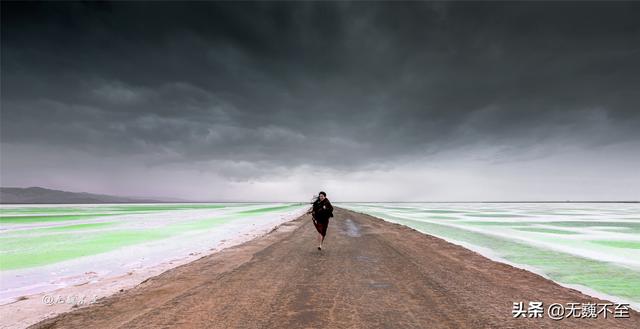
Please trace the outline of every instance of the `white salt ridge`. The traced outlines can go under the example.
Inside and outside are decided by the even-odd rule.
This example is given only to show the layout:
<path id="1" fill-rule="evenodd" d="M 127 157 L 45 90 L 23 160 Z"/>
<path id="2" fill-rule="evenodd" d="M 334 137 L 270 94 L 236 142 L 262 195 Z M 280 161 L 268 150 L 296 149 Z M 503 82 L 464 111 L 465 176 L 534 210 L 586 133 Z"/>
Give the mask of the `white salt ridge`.
<path id="1" fill-rule="evenodd" d="M 536 247 L 549 249 L 574 255 L 580 257 L 587 258 L 598 261 L 604 261 L 611 262 L 630 267 L 640 271 L 640 250 L 619 250 L 622 248 L 611 248 L 604 246 L 591 246 L 588 244 L 580 244 L 573 246 L 569 246 L 565 244 L 566 240 L 571 240 L 572 236 L 561 235 L 565 241 L 559 240 L 553 233 L 529 232 L 491 226 L 491 228 L 473 227 L 466 225 L 461 225 L 454 222 L 450 222 L 426 219 L 420 219 L 419 221 L 452 227 L 519 242 L 523 242 Z M 604 233 L 597 233 L 576 228 L 575 231 L 591 234 L 579 238 L 585 240 L 589 239 L 608 240 L 613 240 L 618 241 L 627 237 L 627 234 Z M 552 241 L 547 241 L 540 238 L 549 237 L 556 238 Z M 637 237 L 630 237 L 628 241 L 640 241 Z M 410 217 L 400 214 L 392 214 L 397 217 Z M 548 226 L 546 227 L 555 229 L 557 228 Z M 599 250 L 592 249 L 597 247 Z"/>
<path id="2" fill-rule="evenodd" d="M 503 263 L 518 268 L 523 269 L 541 276 L 547 279 L 555 282 L 564 287 L 574 289 L 583 293 L 597 298 L 611 301 L 617 303 L 629 304 L 631 308 L 640 311 L 640 303 L 629 300 L 616 296 L 605 294 L 583 285 L 573 284 L 566 284 L 552 280 L 546 273 L 535 267 L 525 265 L 511 262 L 501 257 L 494 251 L 488 248 L 481 247 L 464 242 L 458 241 L 454 239 L 447 238 L 446 241 L 466 248 L 494 261 Z"/>
<path id="3" fill-rule="evenodd" d="M 124 247 L 104 253 L 74 259 L 48 265 L 23 269 L 0 271 L 0 305 L 10 303 L 22 296 L 45 292 L 125 274 L 132 271 L 137 272 L 160 265 L 167 268 L 179 265 L 186 259 L 198 258 L 217 250 L 221 247 L 228 247 L 246 241 L 255 236 L 266 233 L 279 224 L 299 217 L 307 208 L 301 205 L 300 209 L 271 212 L 267 214 L 234 219 L 229 222 L 201 231 L 181 233 L 173 237 Z M 153 222 L 147 219 L 135 222 L 131 226 L 156 226 L 159 222 L 164 223 L 197 218 L 211 218 L 226 212 L 219 209 L 203 209 L 201 210 L 183 210 L 178 213 L 169 211 L 173 214 L 153 213 Z M 234 212 L 255 209 L 257 207 L 234 208 Z"/>

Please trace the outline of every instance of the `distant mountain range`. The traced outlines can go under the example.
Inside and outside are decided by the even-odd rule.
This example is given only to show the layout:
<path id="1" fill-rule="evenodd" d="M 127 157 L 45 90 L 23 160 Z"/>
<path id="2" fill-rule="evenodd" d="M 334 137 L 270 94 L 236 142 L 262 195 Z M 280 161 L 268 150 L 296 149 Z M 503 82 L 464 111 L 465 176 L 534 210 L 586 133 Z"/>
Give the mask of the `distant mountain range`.
<path id="1" fill-rule="evenodd" d="M 0 187 L 0 203 L 5 204 L 36 204 L 40 203 L 51 204 L 63 204 L 67 203 L 72 204 L 109 203 L 142 203 L 173 202 L 184 202 L 184 200 L 174 199 L 154 199 L 148 198 L 126 197 L 79 192 L 72 192 L 50 189 L 39 187 L 19 188 L 9 187 Z"/>

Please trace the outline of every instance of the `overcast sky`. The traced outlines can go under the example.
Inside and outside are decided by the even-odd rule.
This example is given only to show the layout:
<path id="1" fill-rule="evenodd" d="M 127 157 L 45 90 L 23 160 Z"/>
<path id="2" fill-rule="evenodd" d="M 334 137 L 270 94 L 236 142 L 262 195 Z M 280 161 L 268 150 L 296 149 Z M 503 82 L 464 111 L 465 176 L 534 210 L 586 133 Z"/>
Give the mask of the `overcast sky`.
<path id="1" fill-rule="evenodd" d="M 307 200 L 323 189 L 332 201 L 554 200 L 640 200 L 640 2 L 396 3 L 370 2 L 138 3 L 14 3 L 2 2 L 2 89 L 0 169 L 1 186 L 40 186 L 58 189 L 133 196 L 175 197 L 192 200 L 242 201 Z"/>

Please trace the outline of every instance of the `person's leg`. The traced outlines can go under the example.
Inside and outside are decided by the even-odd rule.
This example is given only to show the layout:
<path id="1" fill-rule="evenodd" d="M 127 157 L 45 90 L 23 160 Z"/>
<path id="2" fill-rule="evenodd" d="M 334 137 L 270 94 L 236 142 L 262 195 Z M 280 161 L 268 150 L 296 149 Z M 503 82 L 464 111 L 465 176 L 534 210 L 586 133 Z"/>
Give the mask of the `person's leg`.
<path id="1" fill-rule="evenodd" d="M 324 233 L 326 232 L 327 224 L 329 223 L 326 223 L 319 221 L 313 224 L 316 224 L 316 228 L 318 232 L 317 239 L 318 245 L 318 249 L 320 250 L 322 249 L 322 245 L 324 238 L 323 232 Z"/>
<path id="2" fill-rule="evenodd" d="M 320 244 L 321 249 L 322 247 L 322 245 L 326 236 L 326 234 L 328 227 L 329 222 L 327 219 L 327 221 L 324 225 L 322 229 L 321 239 Z"/>
<path id="3" fill-rule="evenodd" d="M 317 233 L 317 237 L 318 249 L 321 250 L 322 246 L 322 242 L 323 238 L 321 234 L 319 233 Z"/>

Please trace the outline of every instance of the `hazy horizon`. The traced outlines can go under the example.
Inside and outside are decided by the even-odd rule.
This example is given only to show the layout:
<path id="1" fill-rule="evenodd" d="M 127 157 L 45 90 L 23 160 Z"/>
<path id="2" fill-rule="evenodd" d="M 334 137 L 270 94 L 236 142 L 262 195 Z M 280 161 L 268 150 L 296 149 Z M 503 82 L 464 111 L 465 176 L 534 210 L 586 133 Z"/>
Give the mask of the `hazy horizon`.
<path id="1" fill-rule="evenodd" d="M 193 201 L 246 202 L 272 201 L 299 202 L 324 189 L 332 201 L 367 202 L 565 201 L 569 200 L 640 201 L 640 51 L 640 3 L 636 2 L 299 2 L 232 3 L 228 2 L 40 2 L 2 2 L 0 146 L 0 186 L 37 186 L 68 191 L 136 197 L 175 198 Z"/>
<path id="2" fill-rule="evenodd" d="M 461 201 L 455 200 L 433 201 L 426 200 L 418 201 L 385 200 L 381 201 L 351 200 L 334 200 L 334 204 L 347 203 L 640 203 L 640 200 L 615 200 L 611 201 L 597 200 L 543 200 L 539 201 L 519 200 L 512 201 L 502 200 L 479 200 Z M 143 196 L 113 195 L 108 196 L 113 196 L 127 198 L 142 198 L 150 200 L 157 199 L 153 202 L 140 202 L 143 203 L 284 203 L 306 203 L 310 200 L 266 200 L 262 201 L 252 200 L 228 200 L 224 201 L 210 200 L 193 200 L 165 197 Z M 5 186 L 0 186 L 0 188 L 37 188 L 50 189 L 46 187 L 36 186 L 23 187 Z M 89 191 L 64 191 L 62 192 L 96 194 Z M 7 204 L 25 205 L 32 204 L 40 204 L 38 203 L 4 203 Z M 112 202 L 115 203 L 135 203 L 133 202 Z M 73 204 L 71 203 L 52 203 L 55 204 Z"/>

